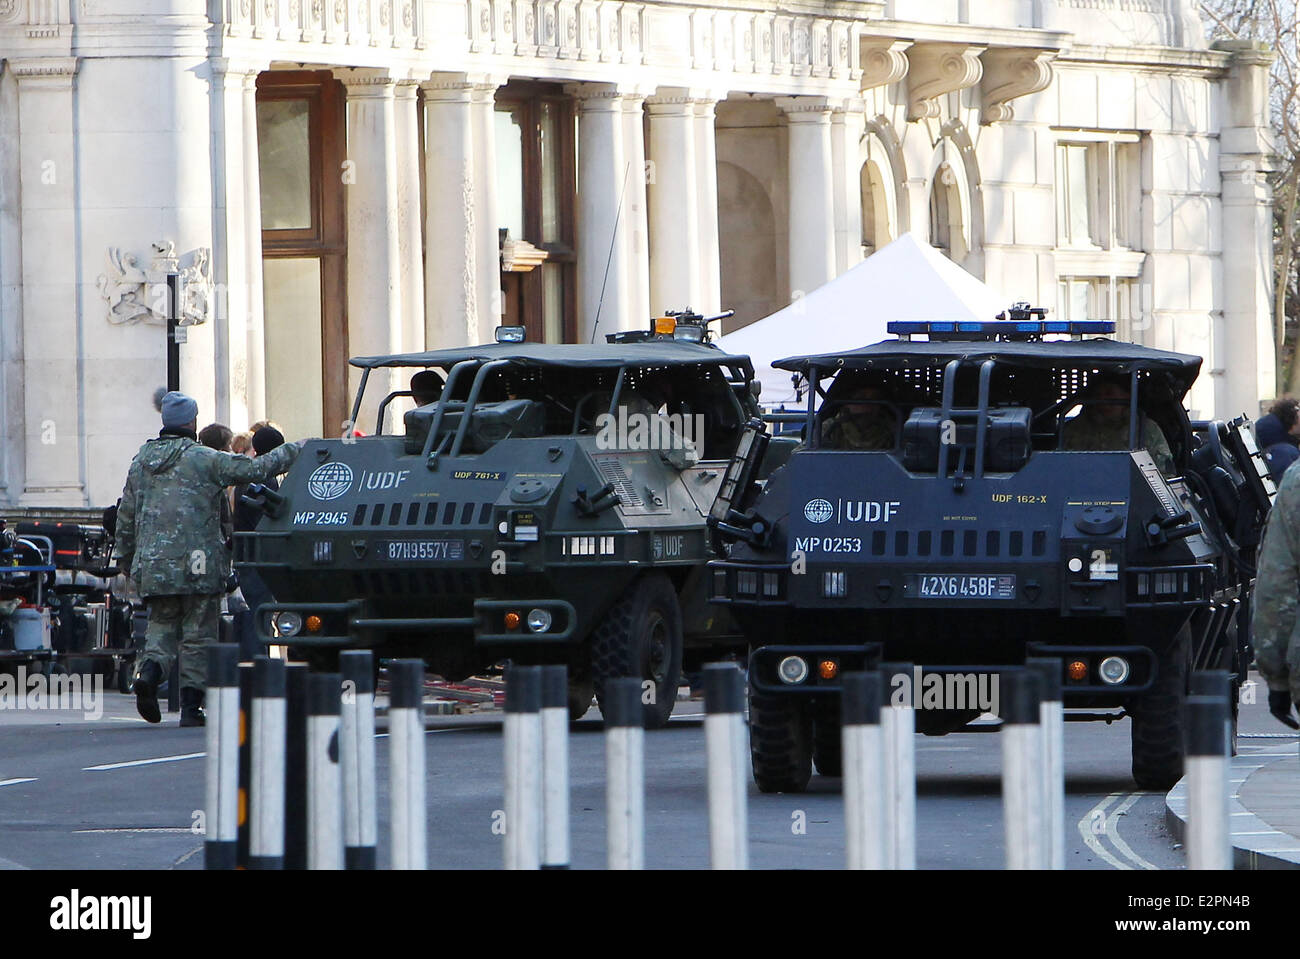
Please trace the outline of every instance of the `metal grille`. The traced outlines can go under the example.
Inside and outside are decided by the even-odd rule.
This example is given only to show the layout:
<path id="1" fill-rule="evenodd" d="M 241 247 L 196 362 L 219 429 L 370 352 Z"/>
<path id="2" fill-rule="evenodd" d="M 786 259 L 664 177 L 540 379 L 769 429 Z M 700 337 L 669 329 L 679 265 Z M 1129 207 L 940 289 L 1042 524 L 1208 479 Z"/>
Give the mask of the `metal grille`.
<path id="1" fill-rule="evenodd" d="M 645 505 L 640 493 L 630 481 L 625 471 L 621 460 L 617 457 L 596 457 L 596 464 L 602 477 L 607 483 L 612 484 L 623 508 L 641 508 Z"/>

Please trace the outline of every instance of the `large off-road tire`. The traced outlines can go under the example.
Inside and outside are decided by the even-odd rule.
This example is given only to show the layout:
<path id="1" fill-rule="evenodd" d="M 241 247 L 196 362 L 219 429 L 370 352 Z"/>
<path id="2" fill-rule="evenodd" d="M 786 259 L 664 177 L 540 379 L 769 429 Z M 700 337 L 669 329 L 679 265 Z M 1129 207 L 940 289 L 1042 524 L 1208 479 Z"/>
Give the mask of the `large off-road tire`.
<path id="1" fill-rule="evenodd" d="M 842 747 L 841 724 L 837 708 L 822 706 L 817 710 L 813 726 L 813 760 L 817 773 L 822 776 L 837 777 L 842 775 Z"/>
<path id="2" fill-rule="evenodd" d="M 681 675 L 683 626 L 677 594 L 670 580 L 663 573 L 649 573 L 636 579 L 613 605 L 591 635 L 592 675 L 595 695 L 604 712 L 606 683 L 615 678 L 634 677 L 653 684 L 652 696 L 643 695 L 645 729 L 657 729 L 666 725 L 674 707 Z"/>
<path id="3" fill-rule="evenodd" d="M 776 695 L 757 693 L 751 685 L 749 699 L 749 728 L 752 766 L 755 783 L 762 793 L 797 793 L 805 790 L 812 773 L 813 723 L 811 714 L 805 703 L 796 695 Z"/>
<path id="4" fill-rule="evenodd" d="M 568 708 L 568 716 L 570 721 L 576 721 L 582 718 L 590 709 L 594 694 L 594 685 L 591 676 L 574 676 L 569 679 L 567 692 Z"/>
<path id="5" fill-rule="evenodd" d="M 1137 785 L 1143 789 L 1168 791 L 1183 777 L 1186 748 L 1186 731 L 1185 708 L 1187 692 L 1190 641 L 1188 631 L 1184 630 L 1157 655 L 1155 680 L 1151 689 L 1137 698 L 1130 708 L 1131 717 L 1132 773 Z"/>

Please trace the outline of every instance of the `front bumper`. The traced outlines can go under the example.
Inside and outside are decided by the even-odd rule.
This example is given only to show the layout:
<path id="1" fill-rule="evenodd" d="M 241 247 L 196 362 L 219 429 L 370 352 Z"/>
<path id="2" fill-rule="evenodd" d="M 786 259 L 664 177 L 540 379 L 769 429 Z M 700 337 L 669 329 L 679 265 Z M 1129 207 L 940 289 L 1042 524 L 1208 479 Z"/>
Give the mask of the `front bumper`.
<path id="1" fill-rule="evenodd" d="M 308 649 L 366 648 L 384 645 L 392 633 L 426 634 L 472 632 L 476 644 L 560 644 L 570 642 L 576 629 L 577 615 L 572 604 L 564 600 L 500 600 L 478 599 L 473 602 L 473 615 L 466 617 L 387 617 L 373 615 L 366 601 L 303 603 L 268 603 L 260 607 L 255 618 L 258 641 L 266 645 L 288 645 Z M 282 612 L 297 612 L 305 619 L 311 614 L 322 619 L 322 628 L 314 633 L 302 630 L 291 636 L 282 636 L 270 628 L 276 614 Z M 511 630 L 503 626 L 506 612 L 515 611 L 522 617 L 534 609 L 544 609 L 552 615 L 552 627 L 544 632 L 531 632 L 524 626 Z"/>

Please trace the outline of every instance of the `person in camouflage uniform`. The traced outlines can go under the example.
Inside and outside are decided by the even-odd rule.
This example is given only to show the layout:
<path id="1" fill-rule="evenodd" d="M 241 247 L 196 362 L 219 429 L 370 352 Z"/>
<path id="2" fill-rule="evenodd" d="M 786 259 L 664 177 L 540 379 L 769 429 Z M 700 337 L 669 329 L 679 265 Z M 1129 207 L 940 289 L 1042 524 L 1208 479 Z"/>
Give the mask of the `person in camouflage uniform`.
<path id="1" fill-rule="evenodd" d="M 1066 423 L 1063 432 L 1063 448 L 1067 450 L 1107 451 L 1128 449 L 1130 388 L 1126 378 L 1108 377 L 1093 381 L 1081 397 L 1085 402 L 1082 413 Z M 1138 413 L 1142 445 L 1150 454 L 1155 464 L 1166 477 L 1175 474 L 1174 458 L 1163 431 L 1145 415 Z"/>
<path id="2" fill-rule="evenodd" d="M 847 450 L 892 450 L 895 445 L 895 421 L 892 411 L 878 402 L 851 402 L 857 400 L 881 401 L 888 399 L 883 388 L 875 385 L 860 385 L 850 391 L 843 405 L 822 424 L 822 444 L 825 448 Z"/>
<path id="3" fill-rule="evenodd" d="M 1300 639 L 1296 638 L 1297 608 L 1300 603 L 1300 471 L 1291 468 L 1285 474 L 1267 519 L 1259 552 L 1252 624 L 1253 643 L 1258 668 L 1268 685 L 1269 711 L 1282 723 L 1294 729 L 1300 729 L 1300 724 L 1292 714 L 1292 703 L 1300 700 Z"/>
<path id="4" fill-rule="evenodd" d="M 162 399 L 163 430 L 140 449 L 129 469 L 116 521 L 116 549 L 120 563 L 149 609 L 145 651 L 141 656 L 134 685 L 139 714 L 151 724 L 161 720 L 156 691 L 179 654 L 180 660 L 181 726 L 202 725 L 206 674 L 205 645 L 216 640 L 221 602 L 231 572 L 231 553 L 222 536 L 220 505 L 228 486 L 265 480 L 290 468 L 302 446 L 288 443 L 268 455 L 254 459 L 210 449 L 196 441 L 197 403 L 185 394 L 172 391 Z"/>

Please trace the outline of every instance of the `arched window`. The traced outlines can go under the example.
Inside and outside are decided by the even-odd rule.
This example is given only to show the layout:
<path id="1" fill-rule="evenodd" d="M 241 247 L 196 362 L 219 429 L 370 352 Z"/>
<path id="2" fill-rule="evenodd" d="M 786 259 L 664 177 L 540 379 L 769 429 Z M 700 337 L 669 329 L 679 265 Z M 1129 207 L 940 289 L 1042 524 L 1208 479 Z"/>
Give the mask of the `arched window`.
<path id="1" fill-rule="evenodd" d="M 864 258 L 895 239 L 891 213 L 892 201 L 886 186 L 886 173 L 874 162 L 869 160 L 862 165 L 860 176 L 861 195 L 862 253 Z"/>
<path id="2" fill-rule="evenodd" d="M 959 175 L 950 163 L 944 161 L 937 167 L 932 181 L 929 206 L 929 242 L 955 262 L 961 262 L 968 253 L 964 215 L 964 206 L 959 185 Z"/>

